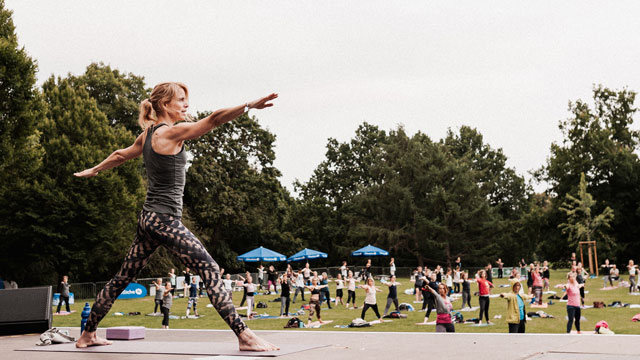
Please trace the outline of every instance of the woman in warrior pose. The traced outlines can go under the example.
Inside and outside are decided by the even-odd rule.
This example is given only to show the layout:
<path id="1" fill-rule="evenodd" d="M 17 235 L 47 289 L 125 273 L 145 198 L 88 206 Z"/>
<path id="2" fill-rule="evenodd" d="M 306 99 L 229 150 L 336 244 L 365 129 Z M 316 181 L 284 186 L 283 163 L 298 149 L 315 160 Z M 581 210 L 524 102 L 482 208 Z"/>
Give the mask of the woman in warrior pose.
<path id="1" fill-rule="evenodd" d="M 184 142 L 202 136 L 216 127 L 233 120 L 251 109 L 262 109 L 274 105 L 269 102 L 277 98 L 276 93 L 239 106 L 218 110 L 196 122 L 185 122 L 188 106 L 188 89 L 183 83 L 167 82 L 155 86 L 149 98 L 141 102 L 139 120 L 143 131 L 131 146 L 117 150 L 96 166 L 74 174 L 78 177 L 91 177 L 143 155 L 148 181 L 147 197 L 139 216 L 136 236 L 120 270 L 97 295 L 84 331 L 76 344 L 77 348 L 95 345 L 110 345 L 110 341 L 97 337 L 96 332 L 99 323 L 109 311 L 117 297 L 145 266 L 158 247 L 163 246 L 179 258 L 184 265 L 194 270 L 203 279 L 210 301 L 238 338 L 240 350 L 257 351 L 277 350 L 278 348 L 255 335 L 239 317 L 231 300 L 231 296 L 225 289 L 221 279 L 219 267 L 201 243 L 181 222 L 182 202 L 185 180 L 185 167 L 187 159 Z"/>

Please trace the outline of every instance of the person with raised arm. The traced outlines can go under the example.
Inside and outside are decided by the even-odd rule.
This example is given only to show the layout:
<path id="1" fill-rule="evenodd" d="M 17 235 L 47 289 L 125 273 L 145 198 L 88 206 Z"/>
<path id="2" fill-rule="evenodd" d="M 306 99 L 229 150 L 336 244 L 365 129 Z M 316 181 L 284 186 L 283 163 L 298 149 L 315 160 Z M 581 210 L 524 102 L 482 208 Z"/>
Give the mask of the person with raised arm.
<path id="1" fill-rule="evenodd" d="M 485 319 L 487 324 L 491 324 L 489 321 L 489 311 L 490 299 L 489 295 L 491 290 L 494 286 L 491 282 L 486 279 L 487 275 L 486 270 L 480 270 L 476 275 L 476 281 L 478 285 L 479 295 L 479 302 L 480 308 L 479 317 L 480 321 L 479 324 L 482 324 L 482 317 L 484 313 Z"/>
<path id="2" fill-rule="evenodd" d="M 507 300 L 507 315 L 506 319 L 508 326 L 509 333 L 525 333 L 526 326 L 526 301 L 531 299 L 533 295 L 526 294 L 522 291 L 522 285 L 518 279 L 511 279 L 512 283 L 511 292 L 501 293 L 500 297 Z"/>
<path id="3" fill-rule="evenodd" d="M 372 277 L 368 277 L 366 281 L 366 285 L 360 285 L 359 288 L 365 289 L 366 293 L 364 304 L 361 314 L 361 318 L 364 320 L 366 312 L 370 308 L 372 308 L 379 321 L 381 317 L 377 306 L 376 295 L 377 292 L 381 292 L 382 290 L 375 286 L 374 280 Z"/>
<path id="4" fill-rule="evenodd" d="M 140 106 L 139 123 L 143 131 L 128 148 L 116 150 L 98 165 L 73 174 L 78 177 L 92 177 L 142 155 L 148 182 L 147 197 L 140 214 L 135 238 L 121 268 L 97 295 L 84 331 L 76 344 L 77 348 L 95 345 L 108 345 L 112 343 L 97 336 L 96 331 L 99 323 L 109 311 L 117 297 L 145 266 L 158 247 L 162 246 L 179 258 L 184 265 L 194 269 L 203 280 L 211 303 L 238 338 L 239 349 L 247 351 L 266 351 L 275 350 L 279 348 L 260 338 L 248 328 L 237 313 L 231 299 L 221 280 L 219 267 L 199 240 L 181 222 L 187 155 L 184 146 L 185 141 L 195 139 L 228 122 L 246 113 L 251 109 L 262 109 L 272 106 L 270 102 L 279 96 L 274 93 L 256 100 L 233 107 L 217 110 L 197 122 L 185 122 L 189 105 L 189 95 L 186 85 L 176 82 L 165 82 L 154 86 L 149 98 L 143 101 Z"/>
<path id="5" fill-rule="evenodd" d="M 388 286 L 389 292 L 387 297 L 387 301 L 383 315 L 383 317 L 386 316 L 389 310 L 392 303 L 395 305 L 395 310 L 399 312 L 399 306 L 397 289 L 397 285 L 401 285 L 401 283 L 397 282 L 395 275 L 391 275 L 390 282 L 383 282 L 384 285 Z"/>
<path id="6" fill-rule="evenodd" d="M 318 278 L 314 277 L 311 280 L 311 285 L 305 285 L 305 288 L 310 290 L 311 294 L 310 298 L 309 309 L 308 321 L 307 325 L 310 325 L 315 311 L 319 323 L 322 324 L 323 322 L 321 318 L 320 293 L 322 289 L 327 287 L 329 285 L 318 285 Z"/>
<path id="7" fill-rule="evenodd" d="M 567 314 L 568 316 L 567 329 L 566 333 L 570 333 L 572 327 L 572 323 L 573 323 L 575 319 L 575 326 L 578 334 L 582 333 L 580 327 L 581 309 L 581 302 L 579 289 L 585 285 L 579 284 L 576 280 L 576 272 L 569 272 L 567 276 L 568 282 L 562 286 L 566 290 L 568 302 L 567 303 Z"/>
<path id="8" fill-rule="evenodd" d="M 437 316 L 436 323 L 436 332 L 455 332 L 455 327 L 451 316 L 451 312 L 453 309 L 452 303 L 448 297 L 449 289 L 443 282 L 437 285 L 437 292 L 431 286 L 427 286 L 428 290 L 432 295 L 435 302 L 435 307 Z M 427 322 L 428 317 L 425 317 L 424 323 Z"/>

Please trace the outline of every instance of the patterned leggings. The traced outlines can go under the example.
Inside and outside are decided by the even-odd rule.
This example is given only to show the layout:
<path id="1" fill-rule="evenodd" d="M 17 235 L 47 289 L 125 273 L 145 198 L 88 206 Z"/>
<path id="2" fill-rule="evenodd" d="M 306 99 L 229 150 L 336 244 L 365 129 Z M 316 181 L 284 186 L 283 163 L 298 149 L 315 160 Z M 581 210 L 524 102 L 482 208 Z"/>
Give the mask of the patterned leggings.
<path id="1" fill-rule="evenodd" d="M 110 310 L 115 300 L 127 286 L 147 264 L 151 256 L 159 246 L 163 246 L 179 258 L 185 267 L 195 270 L 203 280 L 209 298 L 214 307 L 237 336 L 247 328 L 244 322 L 239 317 L 231 300 L 231 294 L 225 290 L 220 274 L 219 267 L 198 239 L 181 223 L 180 218 L 169 215 L 150 212 L 142 210 L 139 217 L 137 231 L 134 241 L 119 271 L 105 286 L 98 294 L 94 303 L 88 320 L 86 324 L 86 331 L 91 332 L 96 331 L 98 324 Z"/>

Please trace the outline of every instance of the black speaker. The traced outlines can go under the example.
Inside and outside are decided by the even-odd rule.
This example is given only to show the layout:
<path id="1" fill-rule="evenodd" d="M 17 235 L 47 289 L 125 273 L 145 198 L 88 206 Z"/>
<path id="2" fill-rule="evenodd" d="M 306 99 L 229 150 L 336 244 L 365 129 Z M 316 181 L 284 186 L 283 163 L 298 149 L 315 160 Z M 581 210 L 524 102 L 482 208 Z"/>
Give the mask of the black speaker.
<path id="1" fill-rule="evenodd" d="M 52 286 L 42 287 L 15 289 L 8 289 L 0 290 L 0 335 L 8 335 L 34 333 L 42 333 L 51 328 L 52 318 L 52 309 L 51 305 L 52 293 Z"/>

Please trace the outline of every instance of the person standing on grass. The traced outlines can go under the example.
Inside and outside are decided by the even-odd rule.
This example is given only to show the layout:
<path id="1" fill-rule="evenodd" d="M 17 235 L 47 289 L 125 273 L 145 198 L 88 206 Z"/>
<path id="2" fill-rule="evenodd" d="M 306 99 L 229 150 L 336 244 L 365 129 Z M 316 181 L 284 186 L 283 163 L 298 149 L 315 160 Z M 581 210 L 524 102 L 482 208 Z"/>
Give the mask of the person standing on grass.
<path id="1" fill-rule="evenodd" d="M 261 264 L 260 264 L 257 269 L 258 272 L 257 281 L 258 279 L 257 284 L 258 288 L 262 290 L 265 282 L 264 283 L 264 279 L 265 267 Z"/>
<path id="2" fill-rule="evenodd" d="M 359 288 L 365 289 L 366 293 L 364 304 L 361 314 L 361 318 L 364 320 L 366 312 L 370 308 L 372 308 L 379 321 L 381 317 L 377 306 L 376 293 L 383 291 L 376 287 L 373 278 L 369 277 L 366 282 L 366 285 L 360 285 Z"/>
<path id="3" fill-rule="evenodd" d="M 233 294 L 233 282 L 231 279 L 231 274 L 227 273 L 225 276 L 225 279 L 222 280 L 225 288 L 229 293 L 232 298 Z"/>
<path id="4" fill-rule="evenodd" d="M 630 285 L 629 289 L 629 293 L 632 293 L 637 291 L 637 278 L 636 274 L 638 273 L 638 265 L 634 265 L 634 260 L 629 260 L 627 267 L 629 274 L 629 281 Z"/>
<path id="5" fill-rule="evenodd" d="M 466 272 L 462 272 L 462 278 L 461 282 L 462 288 L 462 309 L 464 309 L 466 303 L 468 308 L 472 307 L 470 303 L 471 296 L 470 293 L 470 283 L 468 279 L 468 273 Z"/>
<path id="6" fill-rule="evenodd" d="M 175 269 L 173 268 L 171 268 L 168 274 L 172 289 L 171 290 L 173 296 L 176 286 L 176 279 L 177 277 L 175 273 Z"/>
<path id="7" fill-rule="evenodd" d="M 576 274 L 573 272 L 569 272 L 567 276 L 568 282 L 562 286 L 566 290 L 568 299 L 567 306 L 567 313 L 568 317 L 567 328 L 567 333 L 571 333 L 572 325 L 575 319 L 575 326 L 578 334 L 581 333 L 580 329 L 581 307 L 580 294 L 579 289 L 585 285 L 577 284 L 576 278 Z"/>
<path id="8" fill-rule="evenodd" d="M 247 318 L 252 320 L 253 316 L 254 297 L 256 291 L 256 287 L 252 280 L 252 276 L 249 274 L 250 275 L 246 278 L 246 282 L 242 282 L 241 284 L 246 290 L 247 313 Z"/>
<path id="9" fill-rule="evenodd" d="M 392 257 L 390 260 L 390 276 L 394 276 L 396 272 L 396 267 L 394 258 Z"/>
<path id="10" fill-rule="evenodd" d="M 576 280 L 578 284 L 584 285 L 579 288 L 580 291 L 581 305 L 584 306 L 585 292 L 585 286 L 586 282 L 589 277 L 589 273 L 586 270 L 585 271 L 581 262 L 578 262 L 576 268 Z"/>
<path id="11" fill-rule="evenodd" d="M 158 309 L 162 310 L 162 306 L 164 294 L 165 287 L 162 284 L 162 278 L 157 278 L 155 283 L 152 284 L 155 286 L 155 298 L 154 300 L 155 304 L 153 313 L 156 314 Z"/>
<path id="12" fill-rule="evenodd" d="M 452 304 L 447 295 L 449 291 L 448 287 L 443 282 L 437 286 L 437 291 L 430 287 L 427 287 L 433 298 L 435 303 L 435 307 L 437 315 L 435 332 L 455 332 L 455 327 L 451 315 L 453 308 Z M 428 317 L 425 316 L 424 323 L 427 323 Z"/>
<path id="13" fill-rule="evenodd" d="M 302 269 L 296 273 L 294 273 L 296 278 L 295 282 L 295 286 L 296 288 L 293 300 L 293 303 L 295 303 L 299 292 L 301 294 L 301 298 L 304 303 L 305 299 L 304 296 L 305 286 L 305 282 Z"/>
<path id="14" fill-rule="evenodd" d="M 532 278 L 533 278 L 532 287 L 532 294 L 535 296 L 537 305 L 541 305 L 542 303 L 542 295 L 543 281 L 542 277 L 540 273 L 540 269 L 538 265 L 536 265 L 531 274 Z"/>
<path id="15" fill-rule="evenodd" d="M 430 290 L 438 289 L 439 282 L 437 280 L 437 275 L 436 271 L 432 271 L 429 275 L 429 279 L 424 281 L 421 289 L 423 297 L 423 304 L 421 310 L 425 311 L 426 308 L 425 318 L 424 322 L 427 322 L 431 312 L 436 306 L 434 293 Z"/>
<path id="16" fill-rule="evenodd" d="M 310 325 L 314 314 L 315 313 L 320 324 L 324 323 L 321 319 L 320 293 L 320 291 L 327 285 L 319 285 L 316 277 L 311 278 L 311 279 L 311 285 L 306 285 L 305 288 L 310 290 L 311 293 L 309 306 L 308 325 Z"/>
<path id="17" fill-rule="evenodd" d="M 541 275 L 542 275 L 543 283 L 543 291 L 549 291 L 550 289 L 550 269 L 548 265 L 548 261 L 545 260 L 543 263 Z"/>
<path id="18" fill-rule="evenodd" d="M 197 279 L 195 276 L 190 279 L 192 280 L 188 287 L 188 291 L 189 296 L 188 301 L 186 312 L 186 317 L 188 317 L 190 312 L 191 307 L 193 307 L 194 313 L 194 314 L 197 318 L 199 316 L 197 311 L 198 293 L 198 286 Z"/>
<path id="19" fill-rule="evenodd" d="M 247 287 L 244 287 L 243 283 L 247 281 L 247 279 L 251 278 L 252 276 L 250 272 L 246 270 L 245 275 L 247 277 L 243 277 L 240 275 L 238 275 L 240 282 L 237 283 L 241 285 L 239 286 L 243 286 L 243 296 L 240 303 L 239 307 L 243 307 L 244 304 L 247 298 Z"/>
<path id="20" fill-rule="evenodd" d="M 319 284 L 321 285 L 325 285 L 327 286 L 321 289 L 320 304 L 322 304 L 322 302 L 326 300 L 328 307 L 328 309 L 332 309 L 331 304 L 330 292 L 328 282 L 329 284 L 329 281 L 328 276 L 326 272 L 323 272 L 320 278 L 320 280 Z"/>
<path id="21" fill-rule="evenodd" d="M 347 281 L 346 279 L 347 284 L 348 298 L 346 304 L 346 308 L 349 308 L 349 303 L 351 303 L 352 304 L 354 309 L 357 309 L 356 300 L 356 292 L 355 294 L 356 286 L 356 280 L 353 276 L 353 272 L 349 269 Z"/>
<path id="22" fill-rule="evenodd" d="M 279 280 L 281 287 L 281 303 L 280 316 L 283 317 L 289 316 L 290 296 L 290 289 L 292 285 L 291 279 L 288 272 L 285 272 Z"/>
<path id="23" fill-rule="evenodd" d="M 345 282 L 341 274 L 337 274 L 337 279 L 333 281 L 337 282 L 336 283 L 336 291 L 335 304 L 337 307 L 338 303 L 339 303 L 344 306 L 343 297 L 343 290 L 345 287 Z"/>
<path id="24" fill-rule="evenodd" d="M 525 333 L 526 315 L 526 309 L 525 305 L 527 300 L 529 300 L 534 296 L 530 295 L 526 295 L 521 292 L 522 284 L 518 281 L 513 281 L 511 291 L 506 293 L 501 293 L 500 297 L 507 300 L 507 315 L 506 320 L 508 324 L 509 333 Z"/>
<path id="25" fill-rule="evenodd" d="M 340 267 L 340 272 L 342 276 L 343 279 L 346 279 L 348 274 L 348 270 L 349 270 L 347 266 L 347 261 L 342 261 L 342 265 Z"/>
<path id="26" fill-rule="evenodd" d="M 532 294 L 533 281 L 534 281 L 532 273 L 534 272 L 535 267 L 533 263 L 532 262 L 529 266 L 529 268 L 527 274 L 527 280 L 528 294 Z"/>
<path id="27" fill-rule="evenodd" d="M 479 315 L 480 320 L 479 324 L 482 324 L 482 317 L 484 313 L 487 324 L 491 324 L 489 320 L 489 313 L 490 297 L 489 297 L 491 290 L 494 286 L 491 282 L 486 279 L 487 274 L 485 270 L 480 270 L 476 275 L 476 281 L 478 285 L 480 310 Z"/>
<path id="28" fill-rule="evenodd" d="M 193 274 L 191 272 L 188 266 L 187 268 L 183 271 L 184 279 L 183 285 L 184 291 L 184 296 L 187 297 L 189 296 L 189 289 L 191 282 L 191 278 Z"/>
<path id="29" fill-rule="evenodd" d="M 453 275 L 453 282 L 454 288 L 453 292 L 457 294 L 458 293 L 460 293 L 461 273 L 460 269 L 456 267 L 454 270 Z"/>
<path id="30" fill-rule="evenodd" d="M 503 267 L 504 263 L 502 262 L 501 258 L 498 258 L 497 262 L 496 260 L 496 264 L 498 267 L 498 279 L 502 279 L 503 277 Z"/>
<path id="31" fill-rule="evenodd" d="M 162 328 L 165 329 L 169 329 L 169 318 L 170 310 L 172 306 L 172 302 L 173 296 L 171 291 L 172 289 L 171 283 L 168 281 L 166 284 L 163 294 L 162 304 L 161 309 L 163 315 Z"/>
<path id="32" fill-rule="evenodd" d="M 276 280 L 277 282 L 277 272 L 275 269 L 273 265 L 270 265 L 267 272 L 268 284 L 268 294 L 271 294 L 271 290 L 272 286 L 276 295 L 278 294 Z"/>
<path id="33" fill-rule="evenodd" d="M 415 301 L 418 302 L 422 302 L 421 289 L 423 285 L 425 275 L 421 266 L 418 266 L 415 272 L 414 273 L 414 287 Z"/>
<path id="34" fill-rule="evenodd" d="M 61 282 L 58 284 L 58 288 L 57 290 L 60 295 L 56 313 L 60 314 L 60 310 L 63 302 L 65 302 L 66 312 L 69 313 L 70 311 L 69 301 L 70 295 L 70 285 L 68 282 L 68 276 L 64 275 Z"/>
<path id="35" fill-rule="evenodd" d="M 395 305 L 395 311 L 399 311 L 399 304 L 397 290 L 397 286 L 402 284 L 396 281 L 396 276 L 392 275 L 389 282 L 384 282 L 383 284 L 389 287 L 389 292 L 387 297 L 387 301 L 383 315 L 383 317 L 386 316 L 389 310 L 392 303 Z"/>

